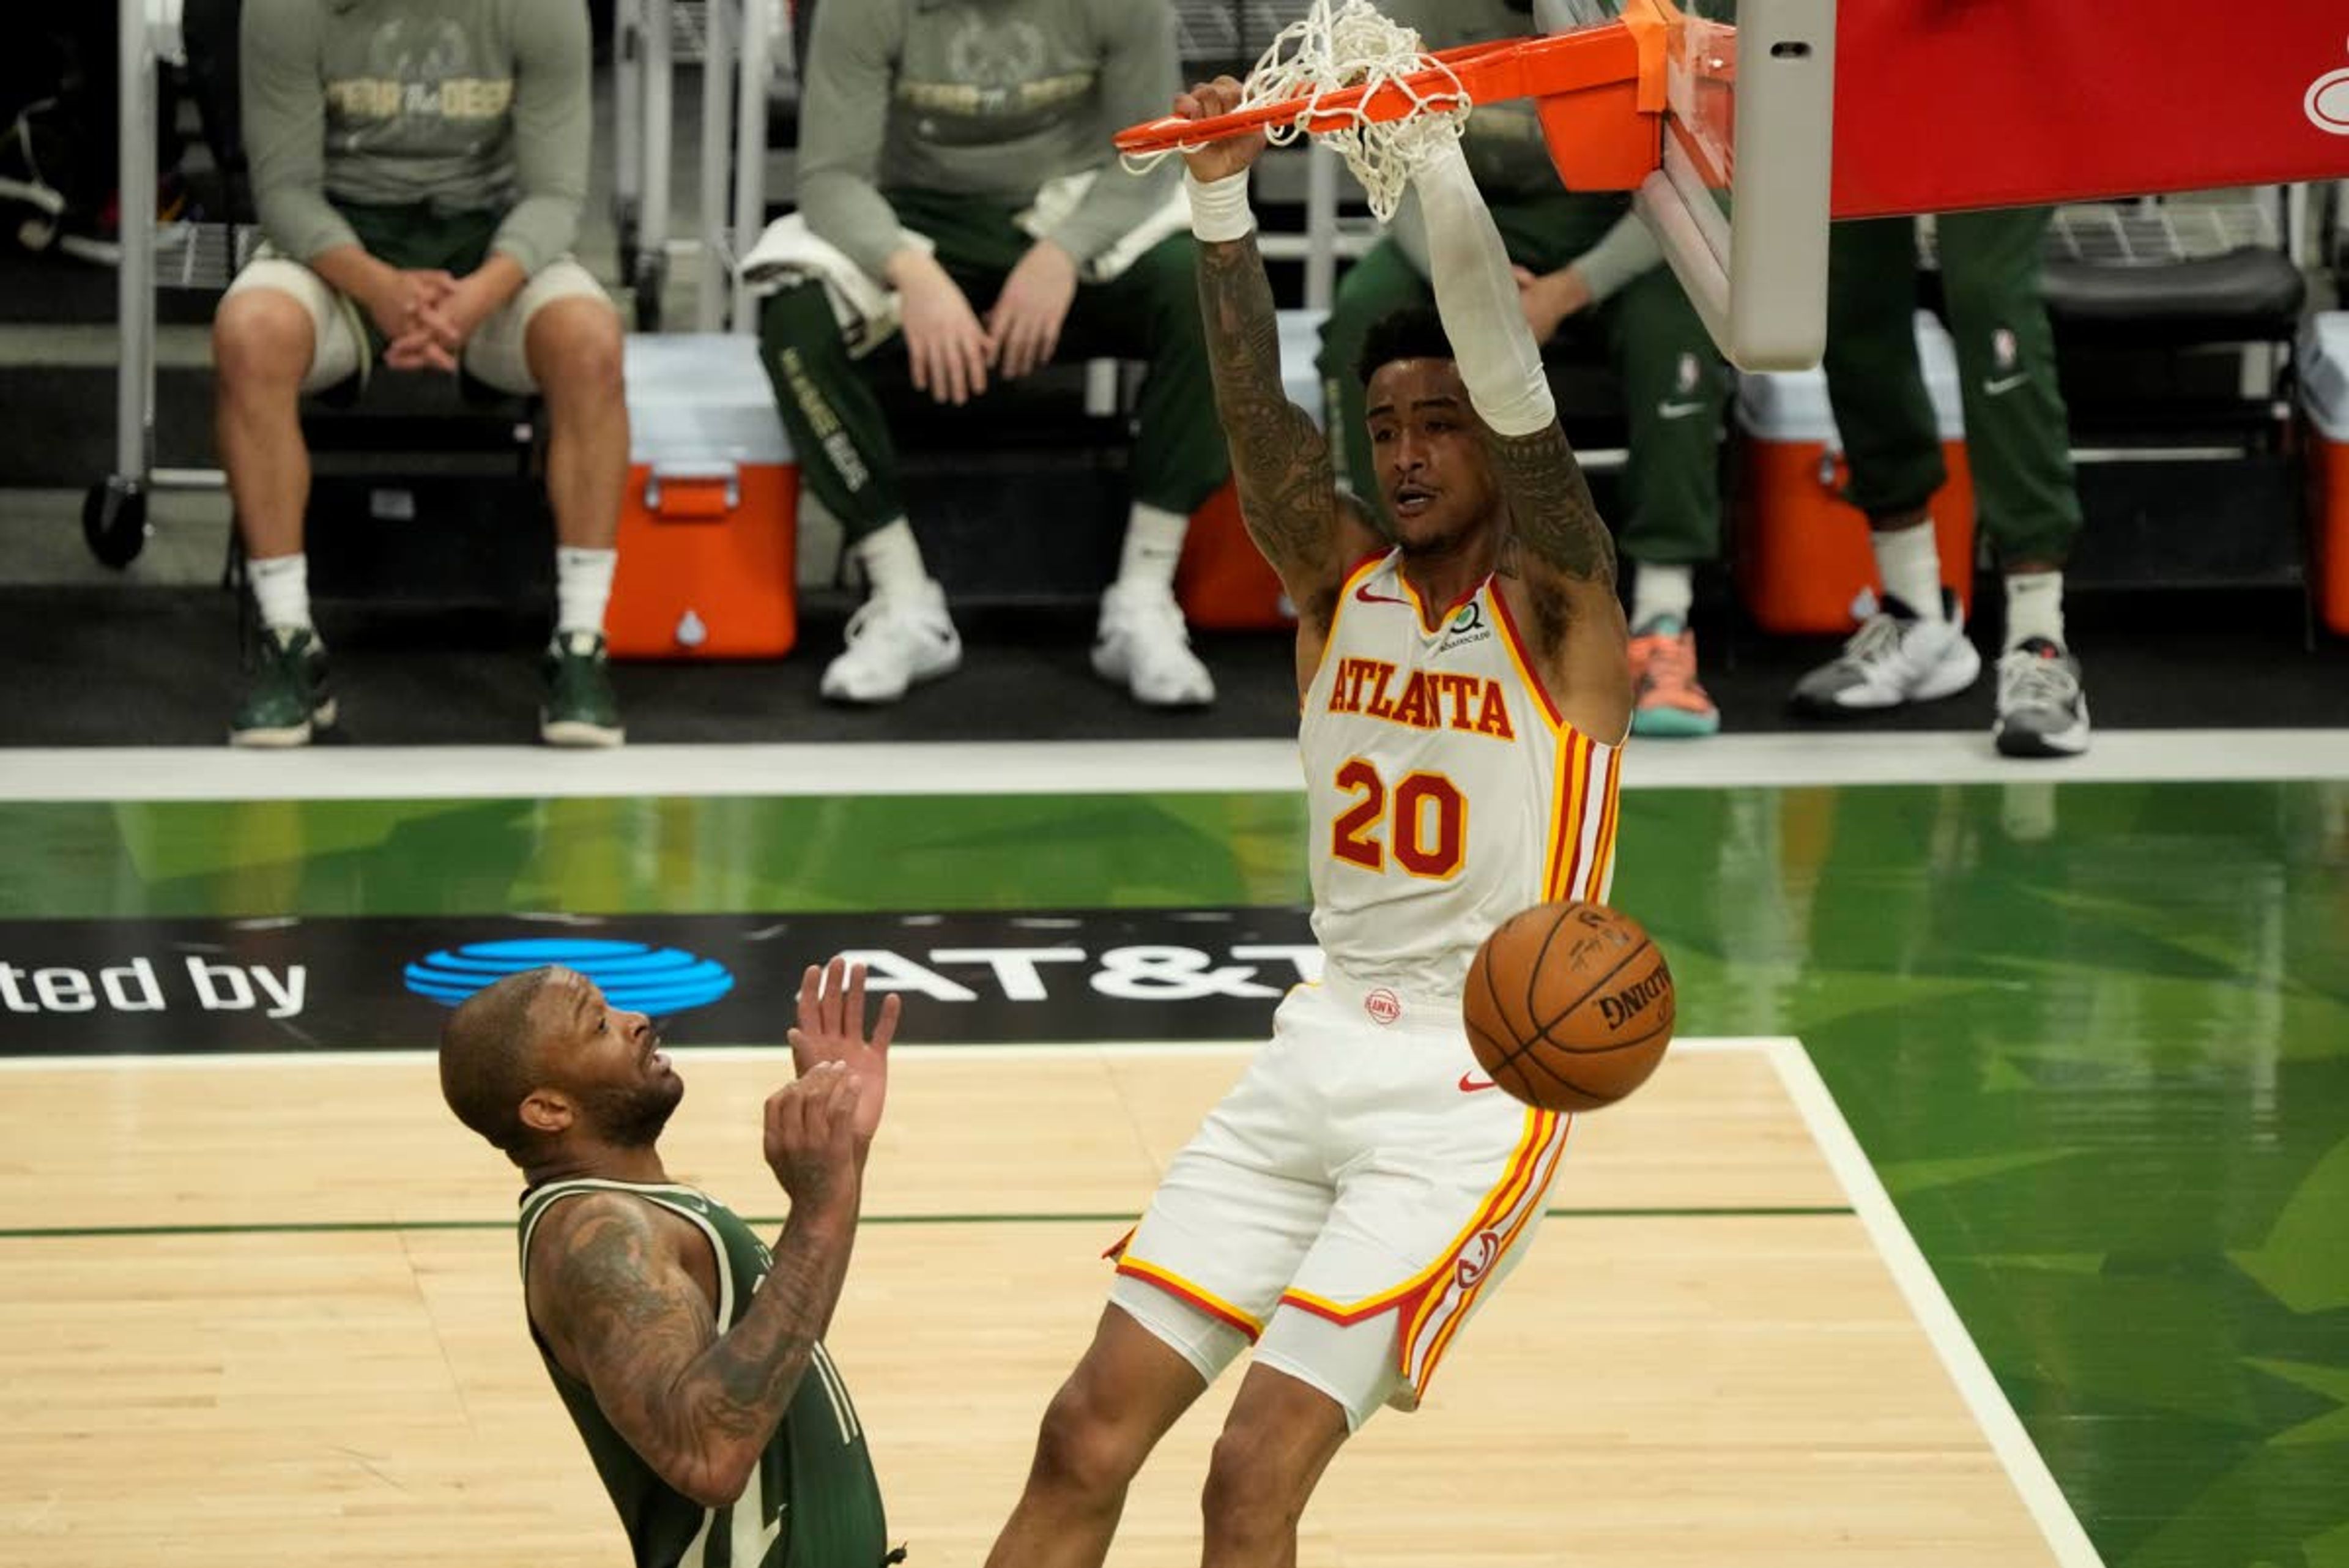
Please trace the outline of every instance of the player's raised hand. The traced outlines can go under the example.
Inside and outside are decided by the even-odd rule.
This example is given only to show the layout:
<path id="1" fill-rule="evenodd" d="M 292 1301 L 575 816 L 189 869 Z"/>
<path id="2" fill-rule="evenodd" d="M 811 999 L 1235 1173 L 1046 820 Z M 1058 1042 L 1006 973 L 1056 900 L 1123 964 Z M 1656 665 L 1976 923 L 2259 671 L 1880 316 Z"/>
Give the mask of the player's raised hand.
<path id="1" fill-rule="evenodd" d="M 1264 130 L 1257 130 L 1185 150 L 1183 155 L 1193 177 L 1203 183 L 1241 173 L 1255 162 L 1268 144 Z M 1210 119 L 1236 111 L 1241 107 L 1242 84 L 1227 74 L 1206 83 L 1197 84 L 1175 99 L 1172 111 L 1174 118 L 1195 120 Z"/>
<path id="2" fill-rule="evenodd" d="M 860 1108 L 864 1098 L 863 1082 L 839 1062 L 821 1063 L 768 1098 L 765 1106 L 763 1151 L 768 1165 L 792 1200 L 794 1216 L 854 1224 L 860 1200 Z"/>
<path id="3" fill-rule="evenodd" d="M 855 1129 L 860 1144 L 869 1142 L 878 1126 L 885 1100 L 888 1046 L 895 1034 L 902 1005 L 899 995 L 885 996 L 868 1032 L 866 1024 L 865 968 L 835 956 L 826 966 L 806 968 L 798 999 L 798 1021 L 788 1035 L 798 1072 L 804 1077 L 826 1064 L 836 1065 L 856 1080 L 860 1087 Z"/>

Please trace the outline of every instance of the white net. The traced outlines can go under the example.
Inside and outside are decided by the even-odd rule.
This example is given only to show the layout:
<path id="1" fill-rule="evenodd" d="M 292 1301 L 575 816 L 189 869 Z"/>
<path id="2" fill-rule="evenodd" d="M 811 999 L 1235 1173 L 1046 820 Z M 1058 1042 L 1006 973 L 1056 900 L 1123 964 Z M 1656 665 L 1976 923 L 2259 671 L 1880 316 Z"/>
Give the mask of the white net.
<path id="1" fill-rule="evenodd" d="M 1413 107 L 1403 118 L 1374 123 L 1355 109 L 1344 127 L 1317 132 L 1343 160 L 1363 187 L 1373 213 L 1382 223 L 1392 218 L 1412 175 L 1428 156 L 1456 137 L 1472 103 L 1454 73 L 1425 53 L 1418 32 L 1388 19 L 1365 0 L 1313 0 L 1308 14 L 1281 30 L 1251 70 L 1243 86 L 1242 109 L 1298 99 L 1295 115 L 1266 128 L 1269 141 L 1284 145 L 1304 133 L 1328 95 L 1361 87 L 1364 101 L 1386 85 L 1409 97 Z M 1417 85 L 1407 78 L 1431 68 L 1439 74 L 1437 86 Z M 1137 169 L 1148 168 L 1165 153 L 1128 160 Z"/>

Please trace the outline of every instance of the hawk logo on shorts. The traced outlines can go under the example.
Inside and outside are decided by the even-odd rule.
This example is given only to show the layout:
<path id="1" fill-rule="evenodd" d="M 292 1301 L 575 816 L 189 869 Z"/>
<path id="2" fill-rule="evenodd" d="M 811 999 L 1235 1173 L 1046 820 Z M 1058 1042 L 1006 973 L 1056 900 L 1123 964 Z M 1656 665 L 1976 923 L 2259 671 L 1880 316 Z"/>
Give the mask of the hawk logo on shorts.
<path id="1" fill-rule="evenodd" d="M 1384 988 L 1379 988 L 1370 992 L 1364 1001 L 1365 1011 L 1372 1020 L 1381 1025 L 1392 1024 L 1402 1015 L 1402 1006 L 1399 997 L 1392 992 Z"/>
<path id="2" fill-rule="evenodd" d="M 1495 1232 L 1488 1229 L 1480 1231 L 1464 1244 L 1457 1263 L 1455 1272 L 1457 1283 L 1463 1289 L 1473 1287 L 1487 1273 L 1499 1256 L 1500 1243 Z"/>

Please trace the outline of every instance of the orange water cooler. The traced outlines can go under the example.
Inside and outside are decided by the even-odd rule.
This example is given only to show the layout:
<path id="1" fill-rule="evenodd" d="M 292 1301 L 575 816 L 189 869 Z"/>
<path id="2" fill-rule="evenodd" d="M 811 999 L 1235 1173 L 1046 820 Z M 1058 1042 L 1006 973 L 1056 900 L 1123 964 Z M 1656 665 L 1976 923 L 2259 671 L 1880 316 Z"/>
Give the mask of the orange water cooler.
<path id="1" fill-rule="evenodd" d="M 1828 400 L 1825 373 L 1816 369 L 1741 376 L 1735 413 L 1744 436 L 1739 481 L 1742 492 L 1733 568 L 1741 598 L 1757 625 L 1771 633 L 1836 634 L 1852 629 L 1863 595 L 1879 591 L 1866 517 L 1842 498 L 1849 477 Z M 1962 430 L 1955 348 L 1937 319 L 1921 311 L 1916 318 L 1920 361 L 1937 415 L 1949 480 L 1930 500 L 1944 581 L 1970 607 L 1973 578 L 1974 504 Z"/>
<path id="2" fill-rule="evenodd" d="M 780 659 L 796 643 L 796 519 L 799 476 L 753 337 L 737 335 L 630 336 L 626 344 L 626 381 L 630 421 L 630 462 L 620 525 L 618 563 L 606 624 L 610 651 L 616 659 Z"/>

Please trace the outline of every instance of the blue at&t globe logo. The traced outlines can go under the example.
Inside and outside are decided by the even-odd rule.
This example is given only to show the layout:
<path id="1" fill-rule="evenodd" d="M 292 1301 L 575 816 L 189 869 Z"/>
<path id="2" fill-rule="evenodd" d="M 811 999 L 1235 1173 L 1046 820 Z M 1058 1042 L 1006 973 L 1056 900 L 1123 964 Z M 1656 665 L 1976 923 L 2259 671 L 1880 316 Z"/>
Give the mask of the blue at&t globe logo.
<path id="1" fill-rule="evenodd" d="M 406 966 L 403 978 L 409 992 L 452 1007 L 504 976 L 553 964 L 571 968 L 595 983 L 614 1007 L 660 1016 L 673 1014 L 717 1001 L 734 989 L 734 977 L 723 964 L 680 950 L 630 941 L 563 937 L 484 941 L 436 951 Z"/>

